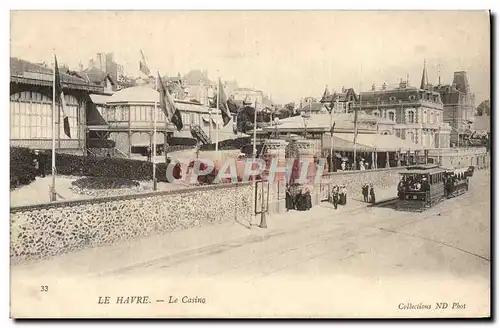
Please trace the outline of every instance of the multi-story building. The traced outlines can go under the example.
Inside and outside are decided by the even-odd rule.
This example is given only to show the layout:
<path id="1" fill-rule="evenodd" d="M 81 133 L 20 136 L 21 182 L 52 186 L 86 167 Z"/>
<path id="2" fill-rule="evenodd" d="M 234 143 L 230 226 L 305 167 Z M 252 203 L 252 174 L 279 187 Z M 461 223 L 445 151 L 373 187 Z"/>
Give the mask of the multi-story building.
<path id="1" fill-rule="evenodd" d="M 452 85 L 438 85 L 432 89 L 440 94 L 444 107 L 444 116 L 443 118 L 444 122 L 449 123 L 452 128 L 450 137 L 453 144 L 457 145 L 464 141 L 466 135 L 470 133 L 471 126 L 474 121 L 475 109 L 475 95 L 471 92 L 467 77 L 467 73 L 463 71 L 454 72 L 454 77 Z"/>
<path id="2" fill-rule="evenodd" d="M 273 107 L 273 103 L 269 94 L 265 95 L 263 91 L 250 88 L 235 88 L 231 95 L 236 104 L 241 104 L 245 103 L 252 104 L 251 106 L 256 106 L 257 111 L 259 111 Z"/>
<path id="3" fill-rule="evenodd" d="M 386 83 L 379 91 L 372 85 L 372 90 L 367 92 L 361 92 L 358 102 L 351 105 L 351 110 L 357 108 L 369 114 L 389 119 L 395 123 L 394 129 L 397 136 L 403 139 L 407 139 L 426 148 L 448 148 L 450 144 L 450 126 L 444 122 L 443 109 L 443 103 L 439 92 L 432 90 L 427 82 L 427 75 L 425 65 L 424 68 L 420 88 L 410 87 L 407 81 L 401 81 L 398 88 L 388 89 Z"/>
<path id="4" fill-rule="evenodd" d="M 343 86 L 340 93 L 334 91 L 330 92 L 327 85 L 320 101 L 329 112 L 333 108 L 333 113 L 346 113 L 350 112 L 351 106 L 358 100 L 358 96 L 353 88 L 345 89 Z"/>

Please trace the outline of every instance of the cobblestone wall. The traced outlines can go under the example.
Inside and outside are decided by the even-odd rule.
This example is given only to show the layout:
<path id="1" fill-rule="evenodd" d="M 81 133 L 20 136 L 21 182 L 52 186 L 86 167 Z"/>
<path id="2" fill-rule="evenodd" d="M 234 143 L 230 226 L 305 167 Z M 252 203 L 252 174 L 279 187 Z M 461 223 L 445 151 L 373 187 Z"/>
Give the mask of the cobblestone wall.
<path id="1" fill-rule="evenodd" d="M 10 220 L 11 226 L 11 258 L 14 262 L 18 261 L 43 258 L 84 248 L 104 245 L 129 239 L 202 225 L 217 221 L 231 220 L 250 221 L 252 210 L 252 185 L 248 183 L 242 184 L 229 184 L 159 192 L 76 201 L 61 202 L 31 206 L 11 208 Z"/>

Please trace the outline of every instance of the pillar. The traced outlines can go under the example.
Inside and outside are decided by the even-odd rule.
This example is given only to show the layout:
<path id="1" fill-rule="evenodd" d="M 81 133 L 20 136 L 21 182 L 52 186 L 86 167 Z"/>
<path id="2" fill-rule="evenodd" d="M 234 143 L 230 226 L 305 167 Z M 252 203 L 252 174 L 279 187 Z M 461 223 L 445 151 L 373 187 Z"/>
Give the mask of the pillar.
<path id="1" fill-rule="evenodd" d="M 269 198 L 268 210 L 271 214 L 273 212 L 280 213 L 286 211 L 285 201 L 286 185 L 285 174 L 280 172 L 275 174 L 272 181 L 268 180 L 270 184 L 269 189 L 270 194 Z M 287 166 L 285 155 L 285 150 L 288 143 L 284 140 L 276 139 L 270 139 L 263 142 L 267 148 L 268 160 L 267 166 L 268 168 L 272 161 L 277 161 L 277 167 L 281 168 Z"/>
<path id="2" fill-rule="evenodd" d="M 375 159 L 375 152 L 372 151 L 371 154 L 372 162 L 371 169 L 372 169 L 376 168 Z"/>
<path id="3" fill-rule="evenodd" d="M 131 156 L 131 152 L 132 144 L 131 145 L 132 134 L 130 130 L 128 132 L 128 155 L 129 159 Z"/>
<path id="4" fill-rule="evenodd" d="M 401 151 L 397 151 L 396 156 L 397 154 L 397 166 L 400 167 L 401 165 Z"/>
<path id="5" fill-rule="evenodd" d="M 386 152 L 386 168 L 389 168 L 390 166 L 390 161 L 389 152 Z"/>

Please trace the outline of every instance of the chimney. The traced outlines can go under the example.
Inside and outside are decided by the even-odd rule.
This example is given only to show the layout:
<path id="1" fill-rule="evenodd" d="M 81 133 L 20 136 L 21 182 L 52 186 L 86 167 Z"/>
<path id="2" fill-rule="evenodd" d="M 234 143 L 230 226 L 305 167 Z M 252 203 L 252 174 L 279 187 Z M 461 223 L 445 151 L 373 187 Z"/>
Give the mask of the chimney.
<path id="1" fill-rule="evenodd" d="M 342 93 L 345 93 L 345 89 L 343 85 L 342 88 Z"/>
<path id="2" fill-rule="evenodd" d="M 387 90 L 387 85 L 385 81 L 382 86 L 382 90 L 385 90 L 383 91 Z"/>
<path id="3" fill-rule="evenodd" d="M 370 90 L 375 91 L 376 91 L 376 87 L 374 83 L 372 85 L 372 89 Z"/>

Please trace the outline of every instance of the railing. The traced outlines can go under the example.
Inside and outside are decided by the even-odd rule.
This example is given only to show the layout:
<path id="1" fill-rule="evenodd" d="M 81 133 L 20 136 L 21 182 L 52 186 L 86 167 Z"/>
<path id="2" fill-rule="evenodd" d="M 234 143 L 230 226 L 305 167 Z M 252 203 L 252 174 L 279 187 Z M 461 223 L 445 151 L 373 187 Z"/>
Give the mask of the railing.
<path id="1" fill-rule="evenodd" d="M 209 136 L 207 136 L 207 135 L 199 125 L 191 125 L 191 131 L 193 135 L 194 135 L 196 139 L 204 144 L 211 144 L 211 140 Z"/>

